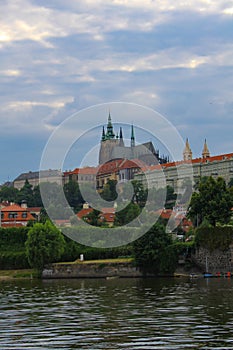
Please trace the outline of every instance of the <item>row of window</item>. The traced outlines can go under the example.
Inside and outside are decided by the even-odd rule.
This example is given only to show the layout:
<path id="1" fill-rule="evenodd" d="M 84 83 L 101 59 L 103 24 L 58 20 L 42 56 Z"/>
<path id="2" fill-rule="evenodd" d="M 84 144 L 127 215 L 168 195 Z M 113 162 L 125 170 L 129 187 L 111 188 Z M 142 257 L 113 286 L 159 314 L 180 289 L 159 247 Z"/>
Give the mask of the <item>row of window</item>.
<path id="1" fill-rule="evenodd" d="M 18 213 L 16 212 L 12 212 L 8 213 L 7 217 L 10 219 L 15 219 L 19 217 Z M 23 212 L 21 216 L 21 218 L 27 218 L 28 214 L 27 212 Z M 5 217 L 7 213 L 1 213 L 1 218 L 2 220 L 6 218 Z"/>

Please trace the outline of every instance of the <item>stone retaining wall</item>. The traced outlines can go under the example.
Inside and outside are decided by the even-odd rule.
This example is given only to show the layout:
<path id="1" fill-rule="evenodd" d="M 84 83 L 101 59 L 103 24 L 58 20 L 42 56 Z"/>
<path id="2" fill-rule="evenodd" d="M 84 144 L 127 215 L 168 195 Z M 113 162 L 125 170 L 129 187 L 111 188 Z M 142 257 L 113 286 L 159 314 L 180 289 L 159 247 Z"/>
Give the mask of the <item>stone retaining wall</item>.
<path id="1" fill-rule="evenodd" d="M 141 271 L 130 263 L 83 263 L 79 263 L 71 264 L 61 264 L 63 263 L 56 264 L 52 264 L 44 269 L 42 274 L 42 278 L 50 279 L 53 278 L 95 278 L 118 277 L 142 277 L 143 275 Z"/>
<path id="2" fill-rule="evenodd" d="M 195 253 L 192 257 L 193 260 L 199 267 L 203 272 L 206 271 L 206 262 L 208 267 L 209 272 L 215 273 L 218 272 L 229 272 L 227 271 L 233 272 L 233 245 L 230 245 L 228 250 L 222 251 L 217 249 L 211 252 L 208 250 L 202 247 L 198 248 Z"/>

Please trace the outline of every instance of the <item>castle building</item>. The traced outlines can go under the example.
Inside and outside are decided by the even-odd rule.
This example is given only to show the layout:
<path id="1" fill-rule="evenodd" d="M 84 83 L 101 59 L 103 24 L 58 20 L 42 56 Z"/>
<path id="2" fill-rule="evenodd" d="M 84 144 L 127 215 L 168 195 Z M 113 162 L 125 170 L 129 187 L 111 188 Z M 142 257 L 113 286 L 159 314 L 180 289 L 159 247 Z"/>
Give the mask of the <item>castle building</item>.
<path id="1" fill-rule="evenodd" d="M 24 185 L 26 180 L 31 184 L 33 188 L 38 185 L 39 185 L 40 182 L 54 182 L 58 184 L 61 184 L 63 175 L 61 171 L 59 170 L 54 170 L 48 169 L 50 170 L 32 171 L 28 171 L 30 172 L 20 174 L 13 182 L 13 187 L 18 189 L 19 191 Z"/>
<path id="2" fill-rule="evenodd" d="M 166 158 L 161 158 L 159 155 L 159 151 L 155 149 L 153 143 L 150 141 L 142 144 L 136 145 L 135 139 L 134 128 L 132 124 L 131 131 L 130 146 L 125 146 L 122 129 L 120 126 L 119 134 L 115 134 L 113 127 L 110 112 L 108 118 L 108 123 L 106 128 L 103 126 L 101 142 L 99 154 L 99 163 L 100 165 L 113 160 L 118 159 L 126 159 L 130 160 L 135 159 L 141 160 L 148 165 L 154 165 L 160 163 L 165 163 L 169 160 Z"/>
<path id="3" fill-rule="evenodd" d="M 178 192 L 184 182 L 185 179 L 190 178 L 190 166 L 192 166 L 193 180 L 193 184 L 199 181 L 201 177 L 207 177 L 211 176 L 214 178 L 223 177 L 227 184 L 233 177 L 233 153 L 224 154 L 213 156 L 210 155 L 206 140 L 204 142 L 202 157 L 192 159 L 192 150 L 187 139 L 186 142 L 183 154 L 183 160 L 173 162 L 169 162 L 160 166 L 148 166 L 136 174 L 134 178 L 145 182 L 145 178 L 144 174 L 146 174 L 147 182 L 146 186 L 150 188 L 157 187 L 155 188 L 163 187 L 164 176 L 166 180 L 166 184 L 174 188 L 175 192 Z"/>

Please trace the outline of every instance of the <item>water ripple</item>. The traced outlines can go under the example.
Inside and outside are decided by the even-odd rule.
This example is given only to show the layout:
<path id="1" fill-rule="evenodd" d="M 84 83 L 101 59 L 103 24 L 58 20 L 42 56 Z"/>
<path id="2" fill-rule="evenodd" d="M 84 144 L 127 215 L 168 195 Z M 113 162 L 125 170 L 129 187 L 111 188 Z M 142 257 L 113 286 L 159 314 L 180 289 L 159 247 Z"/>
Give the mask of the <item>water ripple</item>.
<path id="1" fill-rule="evenodd" d="M 233 282 L 224 280 L 212 281 L 199 280 L 195 281 L 168 279 L 143 280 L 139 279 L 123 279 L 118 281 L 94 280 L 38 281 L 8 281 L 0 284 L 0 339 L 1 349 L 100 349 L 104 350 L 123 349 L 135 350 L 151 349 L 233 349 L 233 305 L 232 294 Z"/>

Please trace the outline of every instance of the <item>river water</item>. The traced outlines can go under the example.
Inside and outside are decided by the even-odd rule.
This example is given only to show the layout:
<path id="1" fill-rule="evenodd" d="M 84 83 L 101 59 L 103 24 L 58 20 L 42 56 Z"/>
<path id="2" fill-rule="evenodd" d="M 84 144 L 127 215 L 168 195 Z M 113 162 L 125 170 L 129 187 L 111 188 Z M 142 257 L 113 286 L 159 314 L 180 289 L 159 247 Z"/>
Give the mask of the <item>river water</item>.
<path id="1" fill-rule="evenodd" d="M 216 278 L 210 279 L 162 279 L 117 279 L 113 280 L 97 279 L 73 280 L 49 280 L 45 281 L 31 280 L 0 281 L 0 349 L 115 349 L 180 349 L 233 349 L 233 279 Z"/>

